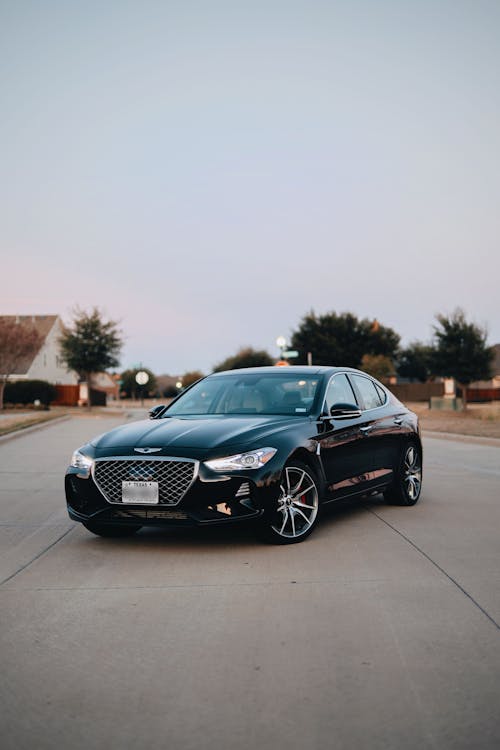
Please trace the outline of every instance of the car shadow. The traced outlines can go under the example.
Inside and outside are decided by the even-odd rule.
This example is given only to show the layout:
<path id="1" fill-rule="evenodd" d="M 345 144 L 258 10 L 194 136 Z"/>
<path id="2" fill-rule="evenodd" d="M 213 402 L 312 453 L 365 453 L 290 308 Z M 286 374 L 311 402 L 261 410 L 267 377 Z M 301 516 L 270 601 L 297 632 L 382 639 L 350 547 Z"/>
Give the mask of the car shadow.
<path id="1" fill-rule="evenodd" d="M 139 546 L 160 547 L 168 544 L 169 547 L 182 547 L 191 546 L 199 548 L 217 548 L 230 546 L 243 547 L 263 545 L 258 536 L 255 524 L 247 522 L 241 522 L 219 526 L 193 527 L 189 526 L 163 527 L 144 526 L 135 536 L 114 539 L 89 536 L 88 540 L 110 545 L 126 546 L 135 548 Z M 372 508 L 379 507 L 385 504 L 384 497 L 380 494 L 375 496 L 342 499 L 333 503 L 323 506 L 321 519 L 316 530 L 308 540 L 308 544 L 320 536 L 337 525 L 364 514 Z"/>

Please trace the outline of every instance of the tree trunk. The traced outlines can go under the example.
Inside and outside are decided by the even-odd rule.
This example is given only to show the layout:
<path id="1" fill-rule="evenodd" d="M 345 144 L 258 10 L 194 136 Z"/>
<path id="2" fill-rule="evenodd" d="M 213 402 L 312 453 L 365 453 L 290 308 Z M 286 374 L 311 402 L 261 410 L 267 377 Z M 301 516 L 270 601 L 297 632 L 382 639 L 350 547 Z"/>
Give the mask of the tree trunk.
<path id="1" fill-rule="evenodd" d="M 92 373 L 88 372 L 85 375 L 87 383 L 87 411 L 91 411 L 91 381 Z"/>
<path id="2" fill-rule="evenodd" d="M 462 399 L 462 411 L 467 411 L 467 386 L 463 384 L 459 384 L 461 389 Z"/>
<path id="3" fill-rule="evenodd" d="M 6 380 L 2 379 L 1 381 L 0 379 L 0 410 L 3 410 L 4 406 L 3 398 L 4 396 L 4 391 L 6 383 Z"/>

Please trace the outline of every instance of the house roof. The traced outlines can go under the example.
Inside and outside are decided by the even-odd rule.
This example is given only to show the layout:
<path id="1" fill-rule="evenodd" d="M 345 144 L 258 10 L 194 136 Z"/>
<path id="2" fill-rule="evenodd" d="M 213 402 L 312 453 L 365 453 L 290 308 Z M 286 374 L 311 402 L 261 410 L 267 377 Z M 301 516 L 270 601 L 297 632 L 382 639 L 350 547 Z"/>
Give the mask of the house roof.
<path id="1" fill-rule="evenodd" d="M 27 373 L 59 316 L 57 315 L 1 315 L 0 318 L 13 326 L 21 324 L 26 324 L 34 326 L 34 327 L 41 337 L 41 346 L 31 356 L 27 357 L 18 364 L 16 375 L 23 375 Z"/>

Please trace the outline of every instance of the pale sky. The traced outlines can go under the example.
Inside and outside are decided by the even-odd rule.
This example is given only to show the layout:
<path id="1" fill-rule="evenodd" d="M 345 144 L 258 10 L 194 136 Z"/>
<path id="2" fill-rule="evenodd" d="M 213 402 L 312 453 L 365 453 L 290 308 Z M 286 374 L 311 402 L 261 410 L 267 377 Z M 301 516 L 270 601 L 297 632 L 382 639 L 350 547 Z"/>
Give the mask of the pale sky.
<path id="1" fill-rule="evenodd" d="M 393 327 L 405 342 L 430 339 L 435 315 L 462 306 L 471 320 L 488 326 L 490 343 L 500 342 L 500 3 L 496 0 L 364 0 L 140 1 L 0 0 L 0 253 L 0 314 L 60 314 L 68 322 L 73 307 L 101 307 L 107 317 L 120 320 L 125 338 L 122 367 L 141 362 L 157 373 L 181 373 L 192 368 L 206 371 L 245 344 L 277 353 L 276 336 L 290 334 L 307 312 L 349 311 Z"/>

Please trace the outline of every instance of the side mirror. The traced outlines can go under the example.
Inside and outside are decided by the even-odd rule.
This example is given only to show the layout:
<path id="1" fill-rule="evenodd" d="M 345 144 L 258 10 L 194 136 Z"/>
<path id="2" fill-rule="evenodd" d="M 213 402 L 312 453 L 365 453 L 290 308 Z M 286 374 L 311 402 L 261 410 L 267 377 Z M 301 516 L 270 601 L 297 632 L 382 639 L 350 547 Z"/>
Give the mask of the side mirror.
<path id="1" fill-rule="evenodd" d="M 350 403 L 335 403 L 330 409 L 330 417 L 337 420 L 344 420 L 357 418 L 361 416 L 361 411 L 357 405 Z"/>
<path id="2" fill-rule="evenodd" d="M 154 419 L 158 418 L 161 413 L 165 410 L 166 406 L 167 405 L 161 404 L 163 405 L 158 405 L 151 408 L 148 413 L 149 415 L 149 419 Z"/>

